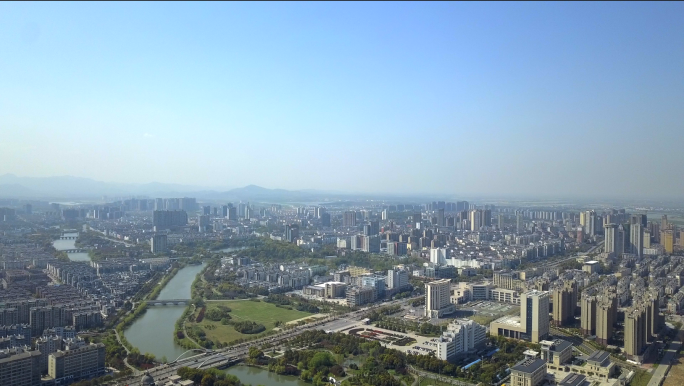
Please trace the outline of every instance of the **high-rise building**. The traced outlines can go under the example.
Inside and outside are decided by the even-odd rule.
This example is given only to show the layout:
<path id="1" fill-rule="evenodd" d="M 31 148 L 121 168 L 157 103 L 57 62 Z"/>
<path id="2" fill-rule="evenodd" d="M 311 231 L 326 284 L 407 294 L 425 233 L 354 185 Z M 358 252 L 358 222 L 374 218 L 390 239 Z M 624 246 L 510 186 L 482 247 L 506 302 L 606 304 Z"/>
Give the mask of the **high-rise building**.
<path id="1" fill-rule="evenodd" d="M 590 296 L 587 294 L 583 294 L 580 301 L 581 307 L 580 321 L 581 323 L 581 330 L 583 335 L 588 336 L 595 335 L 596 331 L 596 310 L 597 300 L 595 296 Z"/>
<path id="2" fill-rule="evenodd" d="M 630 309 L 625 312 L 624 331 L 624 350 L 629 359 L 640 355 L 646 344 L 646 317 L 642 309 L 637 308 L 635 309 Z"/>
<path id="3" fill-rule="evenodd" d="M 380 253 L 380 237 L 377 235 L 372 236 L 368 236 L 362 235 L 364 236 L 360 236 L 361 240 L 361 250 L 365 252 L 372 253 Z"/>
<path id="4" fill-rule="evenodd" d="M 477 209 L 479 210 L 474 210 L 470 211 L 469 215 L 470 219 L 471 231 L 479 231 L 482 226 L 485 226 L 482 222 L 483 217 L 482 212 L 482 210 Z"/>
<path id="5" fill-rule="evenodd" d="M 617 253 L 618 248 L 617 247 L 617 240 L 616 236 L 617 226 L 618 225 L 611 223 L 604 225 L 604 229 L 605 239 L 604 249 L 606 253 L 613 253 L 613 254 Z"/>
<path id="6" fill-rule="evenodd" d="M 436 344 L 437 348 L 436 356 L 443 360 L 449 360 L 454 358 L 457 354 L 466 353 L 472 350 L 486 342 L 486 328 L 478 324 L 471 320 L 463 319 L 454 319 L 447 327 L 447 331 L 442 333 Z"/>
<path id="7" fill-rule="evenodd" d="M 62 351 L 58 351 L 49 356 L 48 367 L 48 375 L 56 380 L 62 380 L 71 379 L 76 380 L 96 376 L 105 372 L 105 346 L 101 343 L 87 345 L 73 349 Z"/>
<path id="8" fill-rule="evenodd" d="M 409 275 L 407 270 L 396 267 L 387 271 L 387 287 L 390 289 L 396 289 L 400 290 L 409 287 Z"/>
<path id="9" fill-rule="evenodd" d="M 197 209 L 197 204 L 195 198 L 189 198 L 186 197 L 182 198 L 176 198 L 166 199 L 165 210 L 181 210 L 193 212 Z"/>
<path id="10" fill-rule="evenodd" d="M 482 217 L 481 221 L 482 225 L 486 227 L 490 227 L 492 226 L 492 222 L 491 209 L 483 209 L 481 213 Z"/>
<path id="11" fill-rule="evenodd" d="M 203 215 L 205 215 L 209 216 L 211 213 L 211 206 L 210 206 L 207 205 L 202 207 L 202 211 Z"/>
<path id="12" fill-rule="evenodd" d="M 530 340 L 535 343 L 547 338 L 549 334 L 549 291 L 544 291 L 532 290 L 525 293 L 521 297 L 521 323 L 525 324 L 526 333 L 530 336 Z"/>
<path id="13" fill-rule="evenodd" d="M 449 259 L 449 251 L 445 248 L 431 248 L 430 251 L 430 262 L 436 265 L 446 265 L 447 263 L 447 259 Z"/>
<path id="14" fill-rule="evenodd" d="M 322 213 L 321 216 L 321 225 L 324 227 L 330 227 L 331 225 L 331 217 L 329 213 Z"/>
<path id="15" fill-rule="evenodd" d="M 445 212 L 443 208 L 439 208 L 437 212 L 437 226 L 444 226 L 446 225 L 445 220 Z"/>
<path id="16" fill-rule="evenodd" d="M 237 221 L 238 219 L 237 207 L 229 206 L 228 209 L 227 219 L 231 221 Z"/>
<path id="17" fill-rule="evenodd" d="M 288 224 L 287 226 L 286 224 L 285 238 L 287 242 L 294 243 L 299 237 L 299 226 L 296 224 Z"/>
<path id="18" fill-rule="evenodd" d="M 556 285 L 552 291 L 553 305 L 553 317 L 554 325 L 561 326 L 571 324 L 574 322 L 574 316 L 578 298 L 578 288 L 577 284 L 573 279 Z"/>
<path id="19" fill-rule="evenodd" d="M 153 213 L 153 224 L 154 226 L 162 229 L 174 227 L 184 226 L 188 224 L 188 219 L 187 212 L 183 210 L 155 210 Z"/>
<path id="20" fill-rule="evenodd" d="M 521 233 L 523 229 L 522 226 L 522 214 L 520 213 L 516 213 L 516 233 Z"/>
<path id="21" fill-rule="evenodd" d="M 239 203 L 237 209 L 237 213 L 239 218 L 244 218 L 245 214 L 245 211 L 248 205 L 244 203 Z"/>
<path id="22" fill-rule="evenodd" d="M 40 370 L 41 374 L 46 374 L 48 370 L 48 363 L 49 355 L 56 352 L 62 348 L 62 338 L 55 336 L 44 336 L 37 339 L 35 343 L 36 350 L 40 352 Z"/>
<path id="23" fill-rule="evenodd" d="M 585 213 L 585 233 L 590 236 L 594 237 L 597 233 L 597 228 L 598 224 L 597 215 L 595 211 L 594 210 L 590 210 Z"/>
<path id="24" fill-rule="evenodd" d="M 345 211 L 343 215 L 343 226 L 346 227 L 355 227 L 357 224 L 357 215 L 355 211 Z"/>
<path id="25" fill-rule="evenodd" d="M 661 241 L 661 245 L 662 245 L 664 249 L 666 254 L 672 254 L 674 251 L 674 232 L 671 228 L 666 230 L 662 230 L 660 235 Z M 667 219 L 665 216 L 665 221 L 667 221 Z"/>
<path id="26" fill-rule="evenodd" d="M 629 242 L 629 232 L 625 230 L 624 225 L 620 224 L 617 229 L 616 234 L 616 256 L 622 256 L 622 254 L 629 250 L 626 246 Z"/>
<path id="27" fill-rule="evenodd" d="M 151 237 L 150 242 L 151 249 L 151 253 L 162 253 L 166 251 L 168 246 L 167 245 L 167 235 L 163 234 L 155 234 L 155 235 Z"/>
<path id="28" fill-rule="evenodd" d="M 40 358 L 40 351 L 25 351 L 20 348 L 10 349 L 0 350 L 0 385 L 17 386 L 41 386 Z"/>
<path id="29" fill-rule="evenodd" d="M 596 306 L 596 341 L 606 347 L 613 334 L 613 326 L 617 321 L 617 296 L 613 293 L 604 293 L 600 298 L 599 296 Z"/>
<path id="30" fill-rule="evenodd" d="M 497 225 L 499 230 L 503 229 L 504 225 L 504 218 L 503 214 L 498 214 L 498 221 Z"/>
<path id="31" fill-rule="evenodd" d="M 200 215 L 202 216 L 198 216 L 198 231 L 201 232 L 206 232 L 209 225 L 210 220 L 210 216 L 208 215 Z"/>
<path id="32" fill-rule="evenodd" d="M 451 284 L 450 279 L 442 279 L 431 282 L 425 283 L 425 312 L 424 316 L 431 317 L 429 318 L 441 317 L 442 315 L 449 314 L 455 311 L 455 307 L 450 300 L 450 290 Z"/>
<path id="33" fill-rule="evenodd" d="M 630 253 L 640 257 L 643 255 L 643 228 L 641 223 L 631 223 L 630 226 Z"/>

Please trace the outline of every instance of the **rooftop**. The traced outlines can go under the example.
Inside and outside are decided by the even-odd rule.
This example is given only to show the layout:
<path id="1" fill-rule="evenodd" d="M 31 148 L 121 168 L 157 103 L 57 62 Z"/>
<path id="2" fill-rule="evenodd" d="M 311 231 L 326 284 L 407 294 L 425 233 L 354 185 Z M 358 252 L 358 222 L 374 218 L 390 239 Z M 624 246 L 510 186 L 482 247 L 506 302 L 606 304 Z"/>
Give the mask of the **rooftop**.
<path id="1" fill-rule="evenodd" d="M 492 323 L 497 323 L 507 325 L 520 327 L 521 325 L 520 317 L 518 316 L 504 316 L 496 320 Z"/>
<path id="2" fill-rule="evenodd" d="M 608 352 L 600 350 L 596 350 L 598 351 L 594 351 L 587 359 L 587 362 L 593 362 L 593 364 L 604 365 L 604 363 L 608 360 L 609 360 L 610 355 Z"/>
<path id="3" fill-rule="evenodd" d="M 584 375 L 571 373 L 566 376 L 563 380 L 558 383 L 558 386 L 580 386 L 584 384 L 586 378 Z"/>
<path id="4" fill-rule="evenodd" d="M 532 359 L 525 359 L 519 362 L 514 366 L 510 369 L 512 370 L 527 373 L 533 373 L 542 367 L 546 365 L 546 361 L 542 359 L 530 358 Z"/>
<path id="5" fill-rule="evenodd" d="M 548 349 L 553 352 L 561 352 L 573 346 L 571 342 L 560 339 L 555 339 L 557 340 L 549 341 L 542 341 L 540 342 L 543 347 Z"/>

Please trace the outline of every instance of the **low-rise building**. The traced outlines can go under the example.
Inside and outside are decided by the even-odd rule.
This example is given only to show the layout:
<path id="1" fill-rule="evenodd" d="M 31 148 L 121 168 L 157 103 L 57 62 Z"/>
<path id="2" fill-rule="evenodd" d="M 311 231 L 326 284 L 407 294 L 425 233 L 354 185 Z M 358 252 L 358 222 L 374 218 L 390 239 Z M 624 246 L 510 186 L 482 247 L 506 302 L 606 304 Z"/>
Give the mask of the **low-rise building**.
<path id="1" fill-rule="evenodd" d="M 573 354 L 572 344 L 568 341 L 557 339 L 552 341 L 544 340 L 540 341 L 541 349 L 541 356 L 547 363 L 548 368 L 557 369 L 561 366 L 571 361 Z"/>
<path id="2" fill-rule="evenodd" d="M 511 376 L 510 378 L 511 386 L 538 386 L 543 382 L 546 376 L 547 364 L 545 360 L 541 359 L 529 358 L 531 359 L 525 359 L 519 362 L 511 368 Z"/>
<path id="3" fill-rule="evenodd" d="M 351 307 L 355 307 L 371 303 L 375 301 L 376 292 L 375 288 L 369 287 L 353 287 L 348 289 L 346 295 L 347 305 Z"/>

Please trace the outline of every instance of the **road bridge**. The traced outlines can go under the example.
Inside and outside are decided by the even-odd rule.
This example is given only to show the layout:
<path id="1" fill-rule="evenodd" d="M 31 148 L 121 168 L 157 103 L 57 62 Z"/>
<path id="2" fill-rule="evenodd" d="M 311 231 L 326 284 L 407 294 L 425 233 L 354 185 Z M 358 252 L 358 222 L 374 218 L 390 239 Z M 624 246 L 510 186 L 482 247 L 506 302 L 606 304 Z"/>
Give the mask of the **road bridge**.
<path id="1" fill-rule="evenodd" d="M 147 303 L 148 306 L 169 306 L 186 305 L 190 304 L 191 300 L 192 299 L 161 299 L 159 300 L 148 300 Z"/>

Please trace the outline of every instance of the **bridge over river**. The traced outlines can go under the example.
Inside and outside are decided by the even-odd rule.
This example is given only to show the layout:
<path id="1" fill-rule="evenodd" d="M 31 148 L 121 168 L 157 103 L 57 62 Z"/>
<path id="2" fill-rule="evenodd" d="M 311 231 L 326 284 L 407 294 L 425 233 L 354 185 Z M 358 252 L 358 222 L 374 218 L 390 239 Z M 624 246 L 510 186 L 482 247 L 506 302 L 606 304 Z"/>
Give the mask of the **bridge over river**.
<path id="1" fill-rule="evenodd" d="M 147 303 L 148 306 L 165 306 L 186 305 L 190 304 L 191 300 L 192 299 L 162 299 L 160 300 L 148 300 Z"/>

